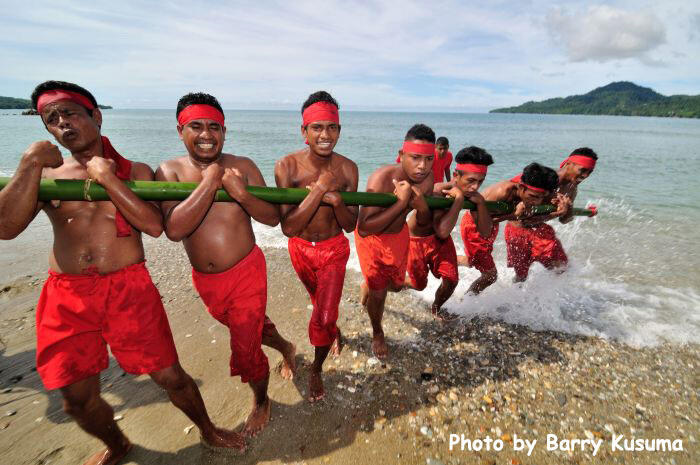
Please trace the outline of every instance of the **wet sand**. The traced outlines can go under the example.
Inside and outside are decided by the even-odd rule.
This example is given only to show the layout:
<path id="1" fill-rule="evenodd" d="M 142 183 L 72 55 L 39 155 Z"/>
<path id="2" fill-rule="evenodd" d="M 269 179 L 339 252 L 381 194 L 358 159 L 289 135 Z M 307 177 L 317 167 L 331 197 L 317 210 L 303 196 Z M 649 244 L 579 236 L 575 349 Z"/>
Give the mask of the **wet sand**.
<path id="1" fill-rule="evenodd" d="M 251 441 L 243 457 L 202 447 L 197 430 L 183 414 L 170 405 L 165 395 L 145 376 L 136 377 L 123 373 L 114 360 L 102 375 L 104 397 L 112 404 L 121 427 L 136 445 L 123 464 L 382 463 L 448 464 L 455 463 L 496 464 L 622 463 L 627 464 L 696 464 L 700 462 L 699 346 L 662 346 L 640 349 L 600 339 L 545 331 L 483 319 L 446 324 L 431 320 L 427 305 L 406 292 L 388 297 L 385 325 L 392 357 L 384 366 L 370 356 L 371 335 L 368 319 L 359 302 L 359 275 L 349 269 L 338 321 L 347 343 L 339 359 L 326 361 L 326 400 L 315 406 L 307 403 L 307 373 L 314 353 L 307 336 L 309 298 L 292 269 L 286 250 L 267 249 L 269 288 L 268 314 L 283 335 L 297 344 L 299 369 L 294 381 L 286 381 L 274 372 L 271 376 L 272 421 L 263 433 Z M 100 443 L 82 432 L 62 410 L 59 392 L 45 392 L 34 367 L 35 346 L 34 309 L 45 275 L 46 257 L 41 247 L 28 249 L 28 257 L 0 276 L 14 276 L 0 282 L 0 458 L 7 464 L 79 464 L 100 447 Z M 149 267 L 163 297 L 183 367 L 197 380 L 214 421 L 223 426 L 241 428 L 253 398 L 247 386 L 228 376 L 228 332 L 207 314 L 190 283 L 190 269 L 181 246 L 162 239 L 145 241 Z M 683 452 L 611 451 L 613 434 L 630 438 L 682 439 Z M 502 439 L 503 451 L 449 451 L 449 434 L 462 434 L 469 439 Z M 556 434 L 559 439 L 603 439 L 601 449 L 594 457 L 590 447 L 572 452 L 546 450 L 547 434 Z M 538 440 L 532 455 L 512 450 L 515 437 Z M 273 368 L 281 361 L 278 353 L 265 348 Z M 18 242 L 18 256 L 24 246 Z"/>

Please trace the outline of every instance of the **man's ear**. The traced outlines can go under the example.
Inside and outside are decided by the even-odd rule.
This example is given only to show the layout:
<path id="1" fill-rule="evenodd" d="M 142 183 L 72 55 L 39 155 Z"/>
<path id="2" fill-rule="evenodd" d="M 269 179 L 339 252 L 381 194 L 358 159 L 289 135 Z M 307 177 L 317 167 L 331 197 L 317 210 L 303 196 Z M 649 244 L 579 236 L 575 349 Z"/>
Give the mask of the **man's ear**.
<path id="1" fill-rule="evenodd" d="M 183 139 L 182 133 L 183 131 L 183 126 L 179 125 L 175 126 L 177 127 L 178 134 L 181 140 Z"/>
<path id="2" fill-rule="evenodd" d="M 97 106 L 96 108 L 92 110 L 92 118 L 95 122 L 99 129 L 100 127 L 101 129 L 102 121 L 102 115 L 100 110 Z"/>

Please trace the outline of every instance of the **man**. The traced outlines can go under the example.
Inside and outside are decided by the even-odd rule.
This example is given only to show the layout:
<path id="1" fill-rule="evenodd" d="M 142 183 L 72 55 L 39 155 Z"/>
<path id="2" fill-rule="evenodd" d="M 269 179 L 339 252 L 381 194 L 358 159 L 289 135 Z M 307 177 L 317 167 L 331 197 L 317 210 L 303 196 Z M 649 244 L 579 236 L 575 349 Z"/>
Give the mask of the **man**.
<path id="1" fill-rule="evenodd" d="M 435 145 L 435 155 L 432 169 L 435 183 L 442 183 L 443 180 L 450 181 L 450 167 L 453 159 L 452 152 L 449 151 L 449 141 L 446 137 L 442 136 L 437 139 Z M 400 156 L 397 156 L 396 163 L 400 163 Z"/>
<path id="2" fill-rule="evenodd" d="M 447 195 L 455 200 L 448 210 L 434 210 L 432 223 L 422 228 L 418 226 L 415 214 L 408 219 L 410 237 L 407 286 L 417 290 L 422 290 L 427 286 L 428 270 L 437 278 L 441 278 L 442 282 L 436 291 L 431 310 L 434 316 L 443 319 L 449 319 L 448 314 L 442 310 L 442 306 L 453 293 L 458 281 L 457 263 L 458 259 L 451 234 L 461 211 L 465 196 L 478 207 L 475 212 L 465 212 L 464 218 L 470 218 L 468 222 L 463 220 L 462 224 L 472 224 L 478 236 L 480 230 L 485 235 L 491 233 L 491 218 L 483 198 L 477 191 L 485 178 L 487 166 L 493 163 L 491 156 L 481 148 L 471 146 L 461 150 L 457 156 L 457 164 L 453 180 L 447 183 L 435 183 L 434 190 L 437 195 Z M 475 224 L 482 225 L 478 232 Z"/>
<path id="3" fill-rule="evenodd" d="M 399 153 L 400 163 L 381 167 L 370 176 L 367 183 L 367 192 L 379 192 L 394 193 L 399 200 L 388 208 L 365 206 L 360 208 L 357 228 L 355 232 L 355 242 L 359 260 L 364 279 L 362 286 L 362 304 L 366 306 L 373 329 L 372 352 L 378 359 L 385 359 L 388 355 L 388 349 L 381 323 L 387 291 L 399 292 L 404 286 L 407 264 L 409 237 L 406 217 L 411 210 L 416 209 L 416 221 L 419 227 L 424 227 L 432 222 L 432 215 L 424 198 L 425 194 L 432 192 L 433 186 L 432 166 L 435 150 L 434 146 L 435 134 L 430 128 L 422 124 L 415 124 L 406 134 L 403 146 Z"/>
<path id="4" fill-rule="evenodd" d="M 493 162 L 492 156 L 482 148 L 472 146 L 461 150 L 457 155 L 456 159 L 457 163 L 453 179 L 450 183 L 442 185 L 444 190 L 451 187 L 449 192 L 460 193 L 477 206 L 476 210 L 465 212 L 460 223 L 460 232 L 463 240 L 466 256 L 457 257 L 458 263 L 476 268 L 482 274 L 469 287 L 468 292 L 477 294 L 494 282 L 497 276 L 495 264 L 492 257 L 493 244 L 498 234 L 498 223 L 493 220 L 486 206 L 484 197 L 478 191 L 487 176 L 487 169 Z M 459 212 L 453 214 L 450 210 L 447 215 L 450 219 L 448 225 L 454 228 Z M 436 187 L 442 186 L 436 183 Z"/>
<path id="5" fill-rule="evenodd" d="M 211 94 L 193 93 L 182 96 L 177 106 L 178 132 L 189 154 L 164 162 L 158 169 L 155 179 L 165 181 L 198 182 L 197 188 L 183 201 L 167 201 L 162 203 L 166 234 L 172 241 L 182 241 L 193 268 L 192 275 L 194 285 L 211 315 L 229 328 L 231 349 L 230 376 L 240 375 L 242 382 L 249 384 L 254 394 L 254 405 L 242 431 L 248 436 L 254 436 L 265 427 L 270 417 L 270 401 L 267 395 L 269 376 L 268 360 L 261 348 L 261 343 L 274 348 L 283 354 L 282 377 L 291 378 L 294 370 L 295 346 L 279 335 L 273 323 L 265 316 L 267 297 L 267 280 L 265 256 L 256 244 L 250 217 L 271 227 L 279 223 L 278 207 L 252 196 L 246 189 L 247 185 L 265 186 L 264 179 L 253 161 L 245 157 L 222 153 L 226 130 L 223 111 L 218 101 Z M 236 202 L 214 202 L 216 191 L 222 187 Z"/>
<path id="6" fill-rule="evenodd" d="M 597 159 L 597 154 L 588 147 L 575 149 L 561 164 L 557 173 L 558 185 L 542 202 L 556 204 L 558 209 L 549 214 L 532 216 L 519 222 L 509 222 L 505 230 L 508 258 L 508 266 L 513 267 L 516 272 L 516 281 L 524 281 L 527 277 L 530 265 L 536 261 L 541 262 L 547 269 L 556 269 L 563 271 L 568 263 L 568 258 L 552 227 L 545 222 L 558 218 L 564 225 L 573 219 L 572 206 L 577 194 L 577 186 L 593 172 Z M 597 212 L 596 206 L 591 206 L 594 216 Z"/>
<path id="7" fill-rule="evenodd" d="M 561 244 L 554 235 L 553 229 L 542 222 L 542 215 L 533 216 L 531 211 L 532 207 L 546 203 L 551 203 L 557 206 L 556 210 L 545 217 L 550 218 L 561 217 L 569 212 L 571 203 L 567 197 L 556 193 L 560 181 L 555 170 L 532 162 L 524 169 L 522 174 L 488 187 L 483 194 L 486 200 L 508 202 L 516 205 L 514 213 L 509 215 L 501 215 L 496 221 L 509 220 L 505 230 L 508 267 L 514 268 L 516 275 L 513 282 L 521 282 L 526 279 L 530 267 L 536 260 L 549 269 L 559 269 L 565 265 L 567 260 Z"/>
<path id="8" fill-rule="evenodd" d="M 447 137 L 442 136 L 436 139 L 436 147 L 434 163 L 433 167 L 434 181 L 436 183 L 445 181 L 450 182 L 450 169 L 453 158 L 452 152 L 449 151 L 449 141 Z"/>
<path id="9" fill-rule="evenodd" d="M 338 308 L 343 288 L 346 266 L 350 253 L 349 242 L 342 231 L 352 232 L 356 226 L 358 207 L 345 205 L 338 191 L 357 191 L 358 179 L 358 169 L 355 163 L 334 151 L 341 131 L 337 101 L 324 90 L 310 95 L 302 107 L 302 118 L 301 133 L 309 147 L 287 155 L 275 164 L 275 177 L 277 186 L 285 188 L 309 188 L 310 194 L 298 205 L 280 205 L 282 232 L 289 237 L 288 246 L 291 262 L 311 298 L 313 309 L 308 328 L 310 342 L 314 347 L 314 358 L 309 379 L 309 402 L 322 400 L 325 394 L 321 375 L 323 363 L 330 351 L 337 357 L 342 349 L 340 332 L 336 325 L 338 317 Z"/>
<path id="10" fill-rule="evenodd" d="M 211 445 L 245 449 L 245 440 L 236 433 L 217 428 L 211 422 L 196 384 L 180 366 L 166 315 L 159 295 L 146 268 L 141 232 L 157 238 L 162 232 L 162 217 L 158 206 L 141 200 L 126 187 L 122 180 L 153 180 L 153 172 L 146 164 L 129 162 L 117 153 L 107 138 L 101 135 L 102 116 L 93 95 L 82 87 L 66 82 L 48 81 L 37 86 L 31 97 L 32 105 L 40 114 L 44 125 L 60 144 L 71 152 L 71 157 L 64 160 L 56 146 L 47 141 L 34 142 L 23 155 L 13 179 L 0 193 L 0 239 L 12 239 L 25 229 L 40 210 L 45 212 L 53 225 L 54 243 L 49 262 L 50 270 L 37 307 L 37 369 L 46 389 L 61 389 L 65 411 L 76 420 L 82 429 L 104 442 L 107 448 L 90 457 L 86 464 L 117 464 L 133 447 L 113 419 L 115 413 L 100 395 L 100 372 L 108 367 L 107 343 L 123 370 L 135 374 L 147 374 L 168 393 L 170 400 L 198 426 L 205 441 Z M 43 179 L 83 179 L 103 185 L 111 200 L 98 202 L 68 201 L 38 201 L 39 180 Z"/>

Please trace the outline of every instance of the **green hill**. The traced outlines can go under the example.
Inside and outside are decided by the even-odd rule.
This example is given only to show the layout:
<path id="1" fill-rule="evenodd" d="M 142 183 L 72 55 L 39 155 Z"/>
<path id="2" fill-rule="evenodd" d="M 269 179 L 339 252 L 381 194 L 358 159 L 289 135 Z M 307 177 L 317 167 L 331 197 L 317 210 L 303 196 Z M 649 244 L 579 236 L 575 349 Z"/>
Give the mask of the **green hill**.
<path id="1" fill-rule="evenodd" d="M 27 99 L 23 99 L 17 98 L 0 96 L 0 109 L 27 109 L 31 108 L 31 101 Z"/>
<path id="2" fill-rule="evenodd" d="M 11 97 L 0 96 L 0 109 L 31 109 L 31 101 L 28 99 L 15 98 Z M 100 109 L 112 109 L 112 106 L 102 105 L 98 105 Z"/>
<path id="3" fill-rule="evenodd" d="M 649 88 L 642 87 L 630 82 L 621 81 L 612 83 L 594 90 L 584 95 L 576 95 L 563 98 L 554 98 L 538 102 L 530 101 L 519 106 L 492 110 L 491 113 L 517 113 L 607 115 L 644 116 L 677 117 L 700 118 L 700 95 L 691 96 L 683 95 L 664 96 Z"/>

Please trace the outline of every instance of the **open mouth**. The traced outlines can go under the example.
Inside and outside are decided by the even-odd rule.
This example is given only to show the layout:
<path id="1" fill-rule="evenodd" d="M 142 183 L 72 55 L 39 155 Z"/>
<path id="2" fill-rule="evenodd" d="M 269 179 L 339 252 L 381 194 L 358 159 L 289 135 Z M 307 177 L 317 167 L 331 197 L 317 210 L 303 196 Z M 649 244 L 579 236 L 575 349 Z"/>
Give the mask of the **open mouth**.
<path id="1" fill-rule="evenodd" d="M 212 143 L 198 143 L 196 144 L 197 148 L 198 148 L 202 150 L 210 150 L 214 148 L 214 144 Z"/>
<path id="2" fill-rule="evenodd" d="M 71 140 L 75 139 L 78 135 L 78 133 L 74 130 L 68 130 L 64 132 L 62 138 L 65 140 Z"/>

